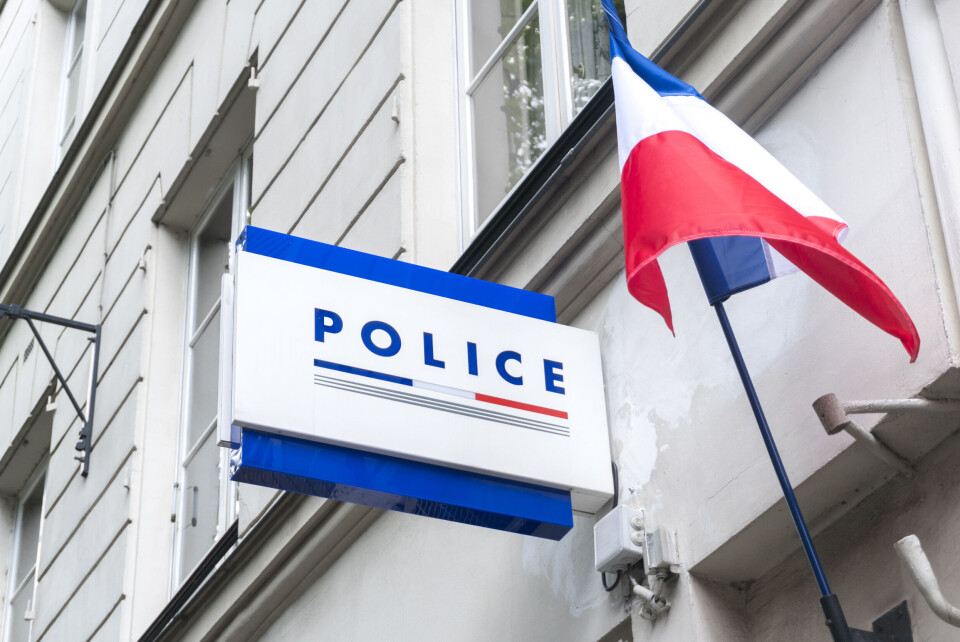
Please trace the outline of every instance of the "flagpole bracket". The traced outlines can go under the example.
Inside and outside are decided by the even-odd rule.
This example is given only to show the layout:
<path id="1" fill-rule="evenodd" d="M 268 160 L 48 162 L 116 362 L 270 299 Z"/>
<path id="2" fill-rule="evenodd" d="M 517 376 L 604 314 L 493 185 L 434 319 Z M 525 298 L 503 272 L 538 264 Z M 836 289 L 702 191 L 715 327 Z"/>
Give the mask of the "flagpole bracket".
<path id="1" fill-rule="evenodd" d="M 825 431 L 830 436 L 844 431 L 863 445 L 867 450 L 906 477 L 912 477 L 917 473 L 908 461 L 895 452 L 875 435 L 851 418 L 849 414 L 927 412 L 956 413 L 960 412 L 960 401 L 955 400 L 915 399 L 889 399 L 858 401 L 841 401 L 833 392 L 819 397 L 812 405 Z"/>
<path id="2" fill-rule="evenodd" d="M 85 323 L 44 313 L 28 310 L 12 304 L 0 304 L 0 318 L 7 317 L 14 320 L 20 319 L 26 321 L 32 332 L 35 340 L 44 354 L 53 370 L 56 379 L 76 412 L 81 424 L 78 440 L 75 447 L 79 454 L 74 458 L 81 463 L 81 476 L 86 477 L 89 472 L 90 455 L 92 448 L 92 438 L 101 338 L 101 325 Z M 90 368 L 88 394 L 86 402 L 86 413 L 76 398 L 47 346 L 36 327 L 34 321 L 54 324 L 92 334 L 88 339 L 92 344 L 93 353 Z"/>

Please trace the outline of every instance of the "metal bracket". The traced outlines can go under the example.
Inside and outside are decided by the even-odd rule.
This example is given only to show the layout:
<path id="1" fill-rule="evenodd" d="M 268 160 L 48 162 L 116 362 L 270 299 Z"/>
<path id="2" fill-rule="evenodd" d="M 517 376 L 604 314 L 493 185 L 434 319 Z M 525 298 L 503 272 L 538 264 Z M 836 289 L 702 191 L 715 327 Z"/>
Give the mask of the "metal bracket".
<path id="1" fill-rule="evenodd" d="M 16 305 L 8 304 L 0 304 L 0 318 L 6 317 L 25 320 L 33 333 L 36 340 L 51 366 L 57 379 L 77 413 L 82 425 L 75 448 L 81 454 L 75 457 L 82 465 L 81 476 L 86 477 L 89 471 L 90 452 L 92 448 L 92 435 L 96 395 L 99 356 L 101 340 L 101 325 L 95 325 L 24 309 Z M 36 327 L 34 321 L 50 323 L 94 334 L 89 339 L 93 344 L 93 355 L 91 364 L 87 404 L 88 414 L 84 413 Z"/>
<path id="2" fill-rule="evenodd" d="M 871 625 L 876 638 L 885 642 L 913 642 L 912 627 L 907 602 L 903 601 L 876 620 Z"/>
<path id="3" fill-rule="evenodd" d="M 911 477 L 916 473 L 909 462 L 893 451 L 874 435 L 849 417 L 850 414 L 860 414 L 922 411 L 952 413 L 960 412 L 960 401 L 952 400 L 910 399 L 892 399 L 865 401 L 849 401 L 843 402 L 834 394 L 830 393 L 818 398 L 812 405 L 828 436 L 844 431 L 862 444 L 870 452 L 907 477 Z"/>
<path id="4" fill-rule="evenodd" d="M 909 611 L 905 601 L 894 607 L 872 622 L 872 630 L 868 631 L 849 627 L 840 608 L 839 601 L 834 594 L 821 598 L 821 605 L 827 620 L 827 624 L 833 634 L 834 640 L 842 640 L 852 642 L 913 642 L 912 632 Z"/>

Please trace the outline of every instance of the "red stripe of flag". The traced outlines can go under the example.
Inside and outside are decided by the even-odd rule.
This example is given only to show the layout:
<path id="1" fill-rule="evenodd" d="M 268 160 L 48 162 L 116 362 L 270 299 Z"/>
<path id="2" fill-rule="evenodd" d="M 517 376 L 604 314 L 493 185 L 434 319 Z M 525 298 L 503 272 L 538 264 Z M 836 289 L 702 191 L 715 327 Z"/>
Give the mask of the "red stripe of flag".
<path id="1" fill-rule="evenodd" d="M 678 131 L 664 131 L 641 140 L 631 152 L 622 172 L 622 205 L 628 289 L 640 302 L 660 313 L 672 331 L 672 324 L 666 286 L 656 258 L 668 248 L 682 242 L 714 236 L 736 235 L 762 238 L 815 281 L 873 324 L 901 340 L 913 362 L 920 346 L 917 330 L 903 307 L 886 285 L 868 268 L 840 245 L 825 226 L 823 219 L 807 219 L 738 167 L 723 159 L 692 135 Z"/>

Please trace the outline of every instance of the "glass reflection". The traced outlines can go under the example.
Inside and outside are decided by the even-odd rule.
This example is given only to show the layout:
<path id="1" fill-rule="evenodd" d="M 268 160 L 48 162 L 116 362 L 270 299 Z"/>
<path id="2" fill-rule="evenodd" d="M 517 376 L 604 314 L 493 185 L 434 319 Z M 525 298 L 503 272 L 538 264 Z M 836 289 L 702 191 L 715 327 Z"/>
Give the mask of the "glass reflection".
<path id="1" fill-rule="evenodd" d="M 479 85 L 474 95 L 477 187 L 479 222 L 483 221 L 540 156 L 547 145 L 540 35 L 539 23 L 535 14 Z"/>

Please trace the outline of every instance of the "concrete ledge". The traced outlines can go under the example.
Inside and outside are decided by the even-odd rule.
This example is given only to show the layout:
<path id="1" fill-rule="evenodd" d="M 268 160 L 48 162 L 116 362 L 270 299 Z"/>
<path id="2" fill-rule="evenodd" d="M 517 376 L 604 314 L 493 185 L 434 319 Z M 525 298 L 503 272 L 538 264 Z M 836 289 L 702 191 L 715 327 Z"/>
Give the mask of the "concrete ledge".
<path id="1" fill-rule="evenodd" d="M 812 534 L 820 533 L 898 475 L 894 470 L 845 434 L 838 434 L 832 438 L 848 440 L 849 446 L 818 470 L 795 486 L 797 498 Z M 696 575 L 726 582 L 747 582 L 758 579 L 800 548 L 800 543 L 784 500 L 779 499 L 717 548 L 699 560 L 686 560 L 690 572 Z M 900 455 L 912 462 L 921 460 L 960 428 L 960 416 L 920 412 L 909 414 L 892 414 L 884 416 L 871 431 Z M 960 371 L 953 369 L 947 371 L 923 391 L 925 397 L 942 398 L 949 394 L 956 394 Z M 770 470 L 770 484 L 775 484 L 774 473 Z"/>

